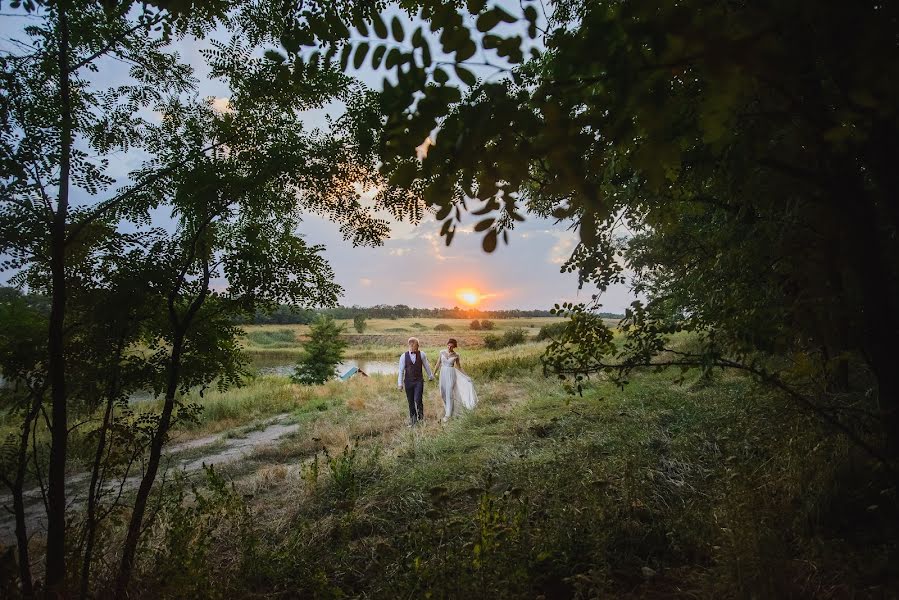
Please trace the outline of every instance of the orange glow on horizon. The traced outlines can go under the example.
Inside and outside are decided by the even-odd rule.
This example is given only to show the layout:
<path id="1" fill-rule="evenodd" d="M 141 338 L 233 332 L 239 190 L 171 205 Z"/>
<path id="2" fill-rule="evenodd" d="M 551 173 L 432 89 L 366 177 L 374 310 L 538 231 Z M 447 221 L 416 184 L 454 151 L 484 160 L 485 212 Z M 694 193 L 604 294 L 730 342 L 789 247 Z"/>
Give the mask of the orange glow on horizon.
<path id="1" fill-rule="evenodd" d="M 460 301 L 469 306 L 476 306 L 482 300 L 483 296 L 476 290 L 468 288 L 460 289 L 456 292 L 456 296 Z"/>

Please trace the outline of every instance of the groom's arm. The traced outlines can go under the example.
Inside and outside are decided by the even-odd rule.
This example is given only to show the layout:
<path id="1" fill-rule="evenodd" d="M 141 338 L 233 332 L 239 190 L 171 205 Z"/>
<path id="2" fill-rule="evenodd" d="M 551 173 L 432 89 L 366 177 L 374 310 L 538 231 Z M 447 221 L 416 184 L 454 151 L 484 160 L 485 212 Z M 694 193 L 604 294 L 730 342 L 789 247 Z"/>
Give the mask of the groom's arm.
<path id="1" fill-rule="evenodd" d="M 402 389 L 402 385 L 404 374 L 405 366 L 404 355 L 400 355 L 399 364 L 397 384 L 398 388 Z"/>
<path id="2" fill-rule="evenodd" d="M 429 362 L 425 354 L 421 352 L 420 356 L 422 357 L 423 365 L 429 377 L 429 380 L 433 380 L 434 378 Z"/>

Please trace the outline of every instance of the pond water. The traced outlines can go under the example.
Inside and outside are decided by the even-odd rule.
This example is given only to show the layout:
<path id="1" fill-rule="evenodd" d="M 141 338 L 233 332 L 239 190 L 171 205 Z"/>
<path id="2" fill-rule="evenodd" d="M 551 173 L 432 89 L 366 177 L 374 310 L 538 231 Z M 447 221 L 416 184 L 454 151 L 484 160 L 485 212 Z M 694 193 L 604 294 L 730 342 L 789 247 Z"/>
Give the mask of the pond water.
<path id="1" fill-rule="evenodd" d="M 342 374 L 355 367 L 369 375 L 378 374 L 396 374 L 398 370 L 398 363 L 393 361 L 358 359 L 347 358 L 336 367 L 337 374 Z M 284 363 L 284 359 L 270 360 L 253 360 L 252 365 L 259 375 L 271 375 L 290 376 L 295 372 L 295 363 Z M 130 397 L 131 402 L 146 402 L 154 399 L 153 393 L 149 391 L 136 391 Z M 11 383 L 0 374 L 0 388 L 11 387 Z"/>
<path id="2" fill-rule="evenodd" d="M 392 361 L 388 361 L 361 359 L 346 359 L 337 366 L 336 370 L 338 374 L 343 374 L 354 366 L 369 375 L 376 374 L 396 374 L 398 371 L 398 364 Z M 257 369 L 260 375 L 272 375 L 291 376 L 295 371 L 295 363 L 284 363 L 280 361 L 273 363 L 266 362 L 266 364 L 254 361 L 254 365 Z"/>

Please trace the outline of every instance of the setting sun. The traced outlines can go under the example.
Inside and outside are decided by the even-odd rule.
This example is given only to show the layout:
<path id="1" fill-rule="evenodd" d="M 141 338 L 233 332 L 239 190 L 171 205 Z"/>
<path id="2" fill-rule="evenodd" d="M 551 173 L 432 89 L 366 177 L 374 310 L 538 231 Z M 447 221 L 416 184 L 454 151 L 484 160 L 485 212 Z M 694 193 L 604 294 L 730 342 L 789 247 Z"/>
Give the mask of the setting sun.
<path id="1" fill-rule="evenodd" d="M 470 289 L 462 289 L 457 291 L 456 297 L 467 305 L 473 306 L 479 303 L 482 297 L 477 291 Z"/>

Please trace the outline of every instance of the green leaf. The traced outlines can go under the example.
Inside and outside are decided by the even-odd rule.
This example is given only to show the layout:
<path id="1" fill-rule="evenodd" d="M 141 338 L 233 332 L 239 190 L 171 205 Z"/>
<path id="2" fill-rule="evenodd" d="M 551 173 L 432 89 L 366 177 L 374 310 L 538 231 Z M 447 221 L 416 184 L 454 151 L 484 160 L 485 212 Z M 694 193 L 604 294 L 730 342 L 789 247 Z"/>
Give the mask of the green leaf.
<path id="1" fill-rule="evenodd" d="M 482 44 L 483 48 L 488 49 L 493 49 L 498 48 L 503 39 L 499 36 L 494 34 L 486 34 L 482 39 Z"/>
<path id="2" fill-rule="evenodd" d="M 361 42 L 357 48 L 354 54 L 353 60 L 354 68 L 359 70 L 364 63 L 365 58 L 369 49 L 369 43 L 365 42 Z"/>
<path id="3" fill-rule="evenodd" d="M 336 54 L 337 50 L 337 45 L 331 44 L 324 56 L 325 63 L 330 64 L 333 60 Z"/>
<path id="4" fill-rule="evenodd" d="M 390 175 L 389 180 L 391 184 L 401 187 L 408 187 L 416 179 L 418 172 L 418 165 L 414 162 L 404 162 L 397 167 Z"/>
<path id="5" fill-rule="evenodd" d="M 479 32 L 485 33 L 493 29 L 500 21 L 501 17 L 496 8 L 494 8 L 481 14 L 480 14 L 476 21 L 476 26 Z"/>
<path id="6" fill-rule="evenodd" d="M 388 33 L 387 28 L 379 13 L 376 11 L 372 11 L 372 24 L 376 34 L 379 38 L 384 39 L 388 38 Z"/>
<path id="7" fill-rule="evenodd" d="M 497 14 L 500 20 L 507 23 L 517 23 L 518 19 L 500 7 L 496 5 L 493 9 Z"/>
<path id="8" fill-rule="evenodd" d="M 456 61 L 464 61 L 470 58 L 475 54 L 477 49 L 475 43 L 469 39 L 457 50 L 456 55 Z"/>
<path id="9" fill-rule="evenodd" d="M 295 53 L 299 51 L 301 44 L 297 31 L 292 29 L 287 31 L 282 35 L 280 40 L 281 44 L 285 50 L 290 53 Z"/>
<path id="10" fill-rule="evenodd" d="M 396 48 L 391 48 L 388 52 L 386 57 L 385 66 L 387 69 L 391 69 L 395 66 L 400 62 L 401 55 L 400 51 Z"/>
<path id="11" fill-rule="evenodd" d="M 443 85 L 450 79 L 448 75 L 442 68 L 436 67 L 433 73 L 433 78 L 436 83 Z"/>
<path id="12" fill-rule="evenodd" d="M 477 83 L 477 79 L 471 71 L 460 65 L 455 65 L 454 69 L 457 76 L 461 81 L 470 87 L 475 85 Z"/>
<path id="13" fill-rule="evenodd" d="M 470 14 L 473 15 L 479 14 L 486 6 L 486 0 L 467 0 L 467 8 Z"/>
<path id="14" fill-rule="evenodd" d="M 353 23 L 356 28 L 363 37 L 368 37 L 369 33 L 365 20 L 362 15 L 361 11 L 356 11 L 353 18 Z"/>
<path id="15" fill-rule="evenodd" d="M 494 252 L 497 246 L 497 232 L 494 230 L 490 230 L 484 237 L 482 241 L 482 247 L 485 252 L 490 253 Z"/>
<path id="16" fill-rule="evenodd" d="M 488 218 L 482 220 L 475 225 L 474 230 L 476 232 L 480 232 L 488 229 L 494 224 L 495 220 L 494 218 Z"/>
<path id="17" fill-rule="evenodd" d="M 378 69 L 386 52 L 386 46 L 382 45 L 378 45 L 375 49 L 372 54 L 372 65 L 373 69 Z"/>
<path id="18" fill-rule="evenodd" d="M 344 45 L 344 46 L 341 52 L 340 62 L 340 66 L 342 71 L 346 71 L 349 63 L 349 58 L 352 50 L 352 46 L 348 43 Z"/>
<path id="19" fill-rule="evenodd" d="M 347 39 L 351 36 L 349 30 L 340 17 L 335 13 L 329 12 L 326 17 L 332 33 L 341 39 Z"/>
<path id="20" fill-rule="evenodd" d="M 401 23 L 398 17 L 394 16 L 392 20 L 391 25 L 392 34 L 394 38 L 397 42 L 402 42 L 405 36 L 403 28 Z"/>
<path id="21" fill-rule="evenodd" d="M 264 56 L 267 60 L 278 63 L 282 63 L 286 61 L 286 56 L 275 50 L 272 49 L 265 51 Z"/>

